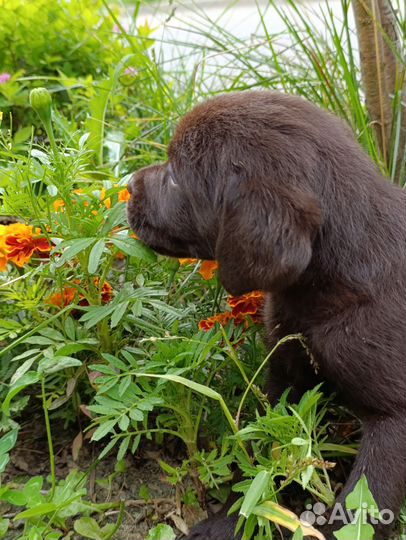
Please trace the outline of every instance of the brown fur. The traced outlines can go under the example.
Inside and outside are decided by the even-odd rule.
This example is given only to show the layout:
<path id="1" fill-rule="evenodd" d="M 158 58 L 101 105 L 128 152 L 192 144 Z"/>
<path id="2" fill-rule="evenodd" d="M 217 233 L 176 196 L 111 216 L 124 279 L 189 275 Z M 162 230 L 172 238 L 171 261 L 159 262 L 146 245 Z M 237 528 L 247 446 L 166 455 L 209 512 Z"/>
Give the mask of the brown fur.
<path id="1" fill-rule="evenodd" d="M 168 162 L 139 170 L 130 184 L 129 222 L 139 237 L 159 252 L 172 256 L 217 259 L 220 265 L 220 280 L 230 293 L 238 295 L 256 289 L 267 291 L 267 328 L 273 339 L 295 332 L 303 333 L 320 368 L 320 375 L 363 422 L 362 444 L 350 476 L 338 500 L 343 501 L 362 474 L 366 474 L 371 489 L 380 507 L 398 512 L 405 494 L 405 227 L 406 207 L 404 192 L 384 179 L 348 129 L 340 120 L 300 98 L 264 91 L 224 95 L 199 105 L 182 119 L 170 144 Z M 290 342 L 273 357 L 269 382 L 269 398 L 274 403 L 286 387 L 292 384 L 296 397 L 317 382 L 314 372 L 301 350 Z M 222 516 L 197 528 L 189 538 L 224 540 L 234 538 L 232 522 Z M 387 538 L 388 528 L 377 527 L 377 538 Z"/>

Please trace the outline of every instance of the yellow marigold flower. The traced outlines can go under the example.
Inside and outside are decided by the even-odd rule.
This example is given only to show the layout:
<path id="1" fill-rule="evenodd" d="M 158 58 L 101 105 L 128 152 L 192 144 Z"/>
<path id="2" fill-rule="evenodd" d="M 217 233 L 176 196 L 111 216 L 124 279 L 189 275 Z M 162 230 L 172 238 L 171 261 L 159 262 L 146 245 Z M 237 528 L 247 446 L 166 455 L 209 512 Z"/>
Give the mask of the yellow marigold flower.
<path id="1" fill-rule="evenodd" d="M 106 192 L 105 188 L 102 188 L 100 192 L 100 200 L 104 202 L 103 203 L 109 210 L 111 207 L 111 198 L 109 197 L 106 198 Z"/>

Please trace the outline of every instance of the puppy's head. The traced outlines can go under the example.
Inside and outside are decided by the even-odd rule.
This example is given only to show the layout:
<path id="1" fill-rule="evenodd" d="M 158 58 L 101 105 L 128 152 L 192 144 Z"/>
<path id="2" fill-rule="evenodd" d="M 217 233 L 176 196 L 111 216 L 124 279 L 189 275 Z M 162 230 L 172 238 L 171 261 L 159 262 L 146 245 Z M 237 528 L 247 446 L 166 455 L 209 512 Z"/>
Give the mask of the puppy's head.
<path id="1" fill-rule="evenodd" d="M 251 92 L 218 97 L 198 106 L 181 120 L 169 148 L 167 162 L 142 169 L 135 174 L 128 187 L 132 195 L 128 209 L 129 223 L 139 237 L 159 253 L 176 257 L 190 257 L 204 259 L 217 259 L 220 267 L 220 277 L 226 289 L 233 294 L 241 294 L 255 289 L 272 290 L 283 288 L 293 284 L 308 266 L 312 256 L 312 244 L 321 222 L 321 211 L 312 187 L 316 158 L 314 139 L 300 108 L 306 102 L 271 92 Z"/>

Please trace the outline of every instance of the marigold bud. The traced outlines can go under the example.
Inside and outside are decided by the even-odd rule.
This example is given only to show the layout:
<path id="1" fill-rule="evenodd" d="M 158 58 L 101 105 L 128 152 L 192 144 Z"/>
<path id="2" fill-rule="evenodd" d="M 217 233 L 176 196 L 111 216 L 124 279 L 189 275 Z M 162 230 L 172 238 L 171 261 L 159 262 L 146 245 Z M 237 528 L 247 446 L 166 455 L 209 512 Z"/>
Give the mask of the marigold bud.
<path id="1" fill-rule="evenodd" d="M 52 98 L 50 92 L 45 88 L 42 87 L 33 89 L 30 93 L 29 100 L 32 107 L 38 114 L 44 123 L 49 122 L 51 118 L 51 114 Z"/>

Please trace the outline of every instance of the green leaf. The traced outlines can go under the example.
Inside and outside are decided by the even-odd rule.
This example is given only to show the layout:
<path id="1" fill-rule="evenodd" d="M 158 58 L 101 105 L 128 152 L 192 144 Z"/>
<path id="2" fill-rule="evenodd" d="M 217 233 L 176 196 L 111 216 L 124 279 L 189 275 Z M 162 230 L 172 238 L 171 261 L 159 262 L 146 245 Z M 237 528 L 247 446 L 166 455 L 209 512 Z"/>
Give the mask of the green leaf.
<path id="1" fill-rule="evenodd" d="M 128 436 L 124 438 L 121 443 L 117 454 L 117 460 L 119 461 L 124 458 L 128 448 L 129 444 L 131 440 L 131 436 Z"/>
<path id="2" fill-rule="evenodd" d="M 132 408 L 129 412 L 129 415 L 132 420 L 137 421 L 143 421 L 144 417 L 144 414 L 140 410 L 136 408 Z"/>
<path id="3" fill-rule="evenodd" d="M 55 354 L 55 357 L 62 356 L 69 356 L 73 353 L 75 353 L 79 352 L 83 350 L 92 350 L 93 346 L 84 344 L 76 343 L 68 343 L 57 350 Z"/>
<path id="4" fill-rule="evenodd" d="M 333 455 L 347 454 L 354 455 L 354 456 L 358 454 L 358 450 L 357 449 L 347 445 L 342 444 L 337 444 L 324 442 L 319 445 L 319 449 L 321 453 L 326 452 L 331 452 L 335 454 Z"/>
<path id="5" fill-rule="evenodd" d="M 175 540 L 176 536 L 173 530 L 169 525 L 164 524 L 160 524 L 150 530 L 146 539 L 147 540 Z"/>
<path id="6" fill-rule="evenodd" d="M 46 337 L 42 336 L 32 336 L 27 338 L 22 342 L 25 343 L 37 345 L 54 345 L 55 343 L 54 341 Z"/>
<path id="7" fill-rule="evenodd" d="M 266 493 L 266 489 L 269 483 L 270 476 L 269 472 L 265 470 L 261 470 L 255 477 L 252 482 L 245 496 L 240 510 L 240 514 L 248 518 L 254 508 L 262 496 Z"/>
<path id="8" fill-rule="evenodd" d="M 14 447 L 17 440 L 18 430 L 19 429 L 13 429 L 0 438 L 0 455 L 6 454 L 7 453 Z"/>
<path id="9" fill-rule="evenodd" d="M 128 307 L 130 301 L 126 301 L 119 304 L 114 311 L 111 317 L 111 328 L 112 328 L 116 327 L 124 315 Z"/>
<path id="10" fill-rule="evenodd" d="M 74 341 L 76 337 L 75 328 L 75 324 L 72 318 L 70 316 L 66 318 L 65 323 L 65 331 L 67 336 L 70 340 Z"/>
<path id="11" fill-rule="evenodd" d="M 128 388 L 131 384 L 132 380 L 130 375 L 123 377 L 120 383 L 118 391 L 120 397 L 122 397 L 125 393 Z"/>
<path id="12" fill-rule="evenodd" d="M 2 409 L 3 413 L 7 416 L 9 415 L 9 409 L 11 401 L 16 395 L 28 386 L 34 384 L 39 381 L 39 375 L 33 371 L 29 371 L 23 375 L 15 384 L 11 386 L 2 405 Z"/>
<path id="13" fill-rule="evenodd" d="M 96 273 L 99 263 L 105 247 L 105 240 L 100 238 L 93 246 L 91 250 L 89 255 L 88 266 L 88 271 L 90 275 Z"/>
<path id="14" fill-rule="evenodd" d="M 62 247 L 67 246 L 60 257 L 55 260 L 55 266 L 60 267 L 73 258 L 78 254 L 88 248 L 95 240 L 95 238 L 78 238 L 80 239 L 71 240 L 58 245 L 55 251 L 59 251 Z"/>
<path id="15" fill-rule="evenodd" d="M 121 360 L 115 356 L 112 355 L 108 353 L 103 353 L 102 356 L 109 364 L 118 369 L 121 371 L 126 372 L 127 370 L 127 365 Z"/>
<path id="16" fill-rule="evenodd" d="M 108 420 L 99 425 L 99 426 L 94 433 L 92 437 L 92 441 L 97 441 L 101 439 L 108 433 L 113 430 L 114 427 L 117 423 L 117 418 L 113 418 L 115 419 Z"/>
<path id="17" fill-rule="evenodd" d="M 67 356 L 58 356 L 60 355 L 49 358 L 40 361 L 38 368 L 39 373 L 51 374 L 72 367 L 77 367 L 82 365 L 82 362 L 78 359 Z"/>
<path id="18" fill-rule="evenodd" d="M 59 507 L 54 503 L 41 503 L 29 509 L 19 513 L 14 517 L 14 520 L 27 519 L 38 516 L 46 515 L 53 512 Z"/>
<path id="19" fill-rule="evenodd" d="M 373 540 L 374 534 L 374 529 L 366 520 L 366 513 L 377 518 L 379 515 L 379 509 L 370 490 L 366 476 L 362 475 L 351 493 L 347 495 L 345 502 L 348 510 L 357 510 L 356 518 L 354 522 L 346 525 L 334 534 L 338 540 Z"/>
<path id="20" fill-rule="evenodd" d="M 101 234 L 106 235 L 111 232 L 113 228 L 122 223 L 126 223 L 126 204 L 116 204 L 106 212 L 107 216 L 102 227 Z"/>
<path id="21" fill-rule="evenodd" d="M 308 441 L 300 437 L 295 437 L 291 440 L 291 444 L 295 445 L 296 446 L 304 446 L 308 444 Z"/>
<path id="22" fill-rule="evenodd" d="M 1 499 L 6 501 L 11 504 L 17 506 L 25 506 L 26 504 L 26 498 L 24 494 L 20 491 L 16 490 L 9 490 L 1 496 Z"/>
<path id="23" fill-rule="evenodd" d="M 94 371 L 109 375 L 117 375 L 117 374 L 114 369 L 110 365 L 100 364 L 92 364 L 88 366 L 89 369 Z"/>
<path id="24" fill-rule="evenodd" d="M 13 357 L 12 362 L 23 359 L 27 357 L 32 356 L 41 351 L 41 349 L 37 348 L 33 349 L 30 349 L 21 354 L 17 356 Z"/>
<path id="25" fill-rule="evenodd" d="M 90 517 L 82 517 L 74 522 L 74 530 L 82 537 L 91 539 L 96 540 L 103 540 L 103 533 L 95 519 Z"/>
<path id="26" fill-rule="evenodd" d="M 147 262 L 156 262 L 156 254 L 148 247 L 143 244 L 139 241 L 132 238 L 120 239 L 116 238 L 112 238 L 111 242 L 122 251 L 128 255 L 133 256 L 139 259 L 143 260 Z"/>
<path id="27" fill-rule="evenodd" d="M 17 131 L 14 136 L 13 139 L 14 144 L 17 145 L 24 142 L 28 140 L 31 136 L 32 127 L 30 126 L 25 126 Z"/>
<path id="28" fill-rule="evenodd" d="M 136 373 L 135 375 L 138 377 L 148 377 L 161 379 L 166 380 L 173 382 L 179 383 L 193 390 L 210 398 L 218 401 L 222 401 L 221 395 L 217 392 L 208 387 L 196 382 L 177 375 L 169 374 L 162 374 Z"/>
<path id="29" fill-rule="evenodd" d="M 30 369 L 32 365 L 32 364 L 42 355 L 38 354 L 32 358 L 28 358 L 15 372 L 12 377 L 9 384 L 13 385 Z"/>
<path id="30" fill-rule="evenodd" d="M 292 540 L 303 540 L 304 536 L 303 532 L 301 527 L 298 527 L 294 533 L 293 537 L 292 535 Z"/>
<path id="31" fill-rule="evenodd" d="M 364 523 L 359 519 L 354 523 L 348 524 L 343 527 L 338 531 L 333 533 L 335 537 L 339 540 L 374 540 L 374 530 L 372 526 L 368 523 Z"/>
<path id="32" fill-rule="evenodd" d="M 10 456 L 8 455 L 10 454 L 6 453 L 2 455 L 0 455 L 0 473 L 4 472 L 9 461 Z"/>
<path id="33" fill-rule="evenodd" d="M 116 444 L 117 443 L 119 439 L 117 438 L 113 438 L 115 439 L 111 439 L 107 445 L 105 447 L 100 454 L 98 458 L 100 460 L 107 455 Z"/>
<path id="34" fill-rule="evenodd" d="M 115 307 L 110 305 L 104 306 L 91 306 L 79 320 L 81 322 L 86 322 L 86 328 L 90 328 L 94 326 L 107 317 L 113 312 Z"/>
<path id="35" fill-rule="evenodd" d="M 4 538 L 8 530 L 10 522 L 10 520 L 5 518 L 1 518 L 0 521 L 0 539 Z"/>
<path id="36" fill-rule="evenodd" d="M 355 510 L 361 508 L 363 504 L 369 509 L 375 512 L 379 512 L 379 509 L 369 488 L 368 482 L 366 476 L 362 475 L 351 493 L 348 494 L 345 501 L 347 509 L 353 509 Z"/>
<path id="37" fill-rule="evenodd" d="M 26 505 L 30 507 L 40 504 L 44 502 L 44 497 L 41 492 L 44 479 L 40 476 L 30 478 L 23 488 L 23 492 L 26 498 Z"/>
<path id="38" fill-rule="evenodd" d="M 303 489 L 306 489 L 311 479 L 315 469 L 316 468 L 312 465 L 308 465 L 308 466 L 305 471 L 301 474 L 301 478 L 302 484 Z"/>
<path id="39" fill-rule="evenodd" d="M 39 331 L 39 334 L 54 341 L 58 341 L 63 342 L 65 341 L 65 338 L 62 333 L 53 328 L 44 328 Z"/>
<path id="40" fill-rule="evenodd" d="M 128 427 L 129 427 L 130 421 L 129 417 L 127 415 L 123 415 L 120 419 L 118 424 L 121 431 L 127 431 Z"/>
<path id="41" fill-rule="evenodd" d="M 9 461 L 9 453 L 15 445 L 17 440 L 18 430 L 19 429 L 15 428 L 10 431 L 0 438 L 0 474 L 4 471 Z"/>

